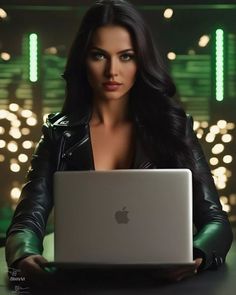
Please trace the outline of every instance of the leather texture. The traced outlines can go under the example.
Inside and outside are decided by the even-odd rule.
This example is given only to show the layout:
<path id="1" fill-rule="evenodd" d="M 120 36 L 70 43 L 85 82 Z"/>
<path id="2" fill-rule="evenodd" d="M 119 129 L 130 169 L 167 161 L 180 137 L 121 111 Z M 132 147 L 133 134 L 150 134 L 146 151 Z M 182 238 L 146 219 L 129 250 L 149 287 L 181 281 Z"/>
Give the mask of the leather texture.
<path id="1" fill-rule="evenodd" d="M 22 189 L 22 193 L 10 226 L 7 231 L 6 252 L 6 258 L 8 266 L 12 266 L 20 259 L 33 254 L 42 254 L 43 250 L 43 240 L 48 217 L 53 207 L 53 190 L 52 181 L 54 172 L 58 170 L 94 170 L 94 164 L 89 129 L 89 118 L 88 114 L 79 120 L 75 116 L 68 117 L 59 113 L 54 114 L 50 114 L 46 122 L 42 128 L 42 136 L 38 144 L 32 157 L 31 164 L 26 177 L 27 180 Z M 203 257 L 203 263 L 200 269 L 216 268 L 223 264 L 232 242 L 232 230 L 226 213 L 222 209 L 210 170 L 201 147 L 193 130 L 193 120 L 191 116 L 187 115 L 186 137 L 194 143 L 193 155 L 197 166 L 198 174 L 204 176 L 205 181 L 198 187 L 193 200 L 193 223 L 196 229 L 196 233 L 193 238 L 194 252 L 194 258 Z M 144 131 L 139 121 L 134 120 L 137 128 L 136 139 L 136 148 L 132 168 L 135 169 L 152 169 L 157 168 L 148 157 L 140 136 Z"/>

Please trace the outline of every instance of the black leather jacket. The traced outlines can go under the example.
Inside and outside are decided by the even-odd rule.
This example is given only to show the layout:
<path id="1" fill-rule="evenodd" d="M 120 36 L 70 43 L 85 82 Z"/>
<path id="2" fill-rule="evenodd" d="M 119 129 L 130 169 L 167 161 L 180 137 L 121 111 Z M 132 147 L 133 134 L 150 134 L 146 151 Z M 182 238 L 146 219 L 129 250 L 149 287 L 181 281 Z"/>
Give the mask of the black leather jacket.
<path id="1" fill-rule="evenodd" d="M 32 254 L 42 254 L 43 248 L 43 239 L 48 216 L 53 206 L 53 196 L 52 177 L 54 172 L 58 170 L 94 170 L 93 153 L 92 153 L 89 129 L 89 117 L 86 115 L 80 120 L 57 113 L 49 115 L 47 122 L 43 125 L 42 130 L 43 134 L 39 142 L 33 155 L 30 168 L 27 175 L 27 181 L 23 187 L 20 199 L 11 224 L 7 232 L 6 251 L 6 259 L 9 266 L 12 266 L 17 260 Z M 213 179 L 201 148 L 192 127 L 193 121 L 189 115 L 187 121 L 187 137 L 194 141 L 194 156 L 198 169 L 198 173 L 205 176 L 206 181 L 198 191 L 198 196 L 194 195 L 193 205 L 194 203 L 193 222 L 198 232 L 194 236 L 194 258 L 199 257 L 204 257 L 204 263 L 202 269 L 220 266 L 224 261 L 232 242 L 232 232 L 227 215 L 222 209 Z M 149 160 L 139 139 L 140 138 L 136 138 L 136 145 L 135 156 L 133 164 L 133 169 L 149 169 L 158 168 Z M 140 132 L 144 132 L 139 123 L 136 119 L 136 126 Z"/>

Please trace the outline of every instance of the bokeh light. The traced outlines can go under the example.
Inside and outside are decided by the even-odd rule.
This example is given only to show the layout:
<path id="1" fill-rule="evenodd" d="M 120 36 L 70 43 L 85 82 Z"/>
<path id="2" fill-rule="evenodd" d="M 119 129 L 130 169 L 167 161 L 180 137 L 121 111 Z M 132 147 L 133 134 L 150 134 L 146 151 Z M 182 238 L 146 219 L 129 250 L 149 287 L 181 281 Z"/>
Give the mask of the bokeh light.
<path id="1" fill-rule="evenodd" d="M 20 196 L 21 192 L 20 188 L 16 187 L 15 187 L 11 189 L 10 195 L 12 200 L 18 200 Z"/>
<path id="2" fill-rule="evenodd" d="M 164 17 L 168 19 L 170 19 L 173 15 L 174 11 L 172 10 L 174 9 L 169 8 L 165 9 L 165 10 L 163 14 Z"/>

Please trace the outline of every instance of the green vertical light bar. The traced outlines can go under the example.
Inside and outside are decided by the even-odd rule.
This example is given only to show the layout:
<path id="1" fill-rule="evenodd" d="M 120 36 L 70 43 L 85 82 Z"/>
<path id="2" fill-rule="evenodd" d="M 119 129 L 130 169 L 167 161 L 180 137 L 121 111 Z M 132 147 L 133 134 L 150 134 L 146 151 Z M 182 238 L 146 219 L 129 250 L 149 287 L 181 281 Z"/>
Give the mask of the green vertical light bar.
<path id="1" fill-rule="evenodd" d="M 216 32 L 216 100 L 219 101 L 223 101 L 224 97 L 224 31 L 221 29 L 217 29 Z"/>
<path id="2" fill-rule="evenodd" d="M 38 79 L 38 38 L 37 34 L 33 33 L 29 35 L 29 78 L 31 82 L 36 82 Z"/>

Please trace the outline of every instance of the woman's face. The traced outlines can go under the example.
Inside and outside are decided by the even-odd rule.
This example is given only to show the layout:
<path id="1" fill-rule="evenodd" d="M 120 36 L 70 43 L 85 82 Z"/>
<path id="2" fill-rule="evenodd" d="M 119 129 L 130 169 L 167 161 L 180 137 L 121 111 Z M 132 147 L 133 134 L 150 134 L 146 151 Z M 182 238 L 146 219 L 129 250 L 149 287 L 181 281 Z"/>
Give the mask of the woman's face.
<path id="1" fill-rule="evenodd" d="M 105 26 L 97 29 L 92 36 L 92 41 L 88 51 L 88 54 L 86 59 L 87 75 L 89 83 L 93 91 L 93 95 L 95 99 L 116 100 L 126 97 L 127 99 L 129 91 L 134 84 L 137 68 L 135 54 L 131 38 L 129 32 L 124 28 L 120 26 Z M 111 81 L 119 83 L 119 86 L 109 86 L 102 84 Z"/>

